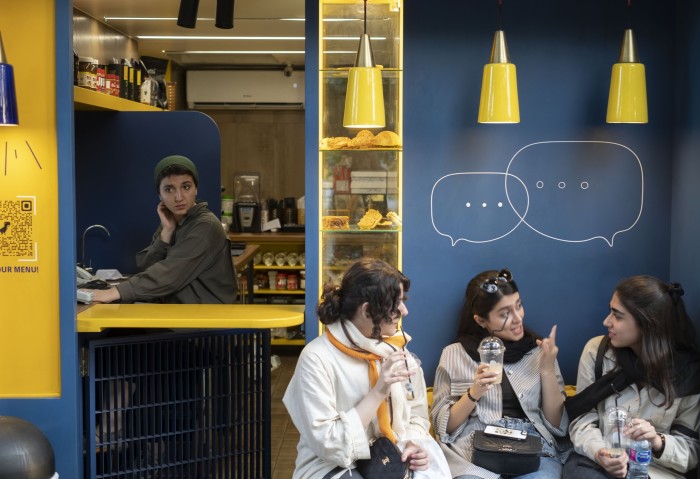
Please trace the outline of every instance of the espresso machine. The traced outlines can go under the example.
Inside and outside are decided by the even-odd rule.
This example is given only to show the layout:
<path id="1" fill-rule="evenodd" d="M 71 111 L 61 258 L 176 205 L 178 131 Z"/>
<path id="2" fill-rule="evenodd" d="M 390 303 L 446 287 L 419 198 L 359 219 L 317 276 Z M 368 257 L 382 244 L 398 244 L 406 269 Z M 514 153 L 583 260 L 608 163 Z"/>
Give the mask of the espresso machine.
<path id="1" fill-rule="evenodd" d="M 232 229 L 236 232 L 247 232 L 258 233 L 261 231 L 260 206 L 260 175 L 257 173 L 239 173 L 234 175 L 234 205 Z"/>

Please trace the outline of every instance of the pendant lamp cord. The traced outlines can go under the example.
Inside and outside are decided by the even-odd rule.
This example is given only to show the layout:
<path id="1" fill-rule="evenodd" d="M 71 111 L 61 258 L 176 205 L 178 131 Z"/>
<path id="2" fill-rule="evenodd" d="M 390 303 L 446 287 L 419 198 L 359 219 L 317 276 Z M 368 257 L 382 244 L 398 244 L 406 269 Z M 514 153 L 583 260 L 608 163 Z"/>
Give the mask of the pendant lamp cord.
<path id="1" fill-rule="evenodd" d="M 502 0 L 498 0 L 498 30 L 502 30 Z"/>
<path id="2" fill-rule="evenodd" d="M 364 0 L 364 34 L 367 34 L 367 0 Z"/>
<path id="3" fill-rule="evenodd" d="M 632 11 L 631 7 L 632 3 L 632 0 L 627 0 L 627 17 L 628 29 L 632 29 Z"/>

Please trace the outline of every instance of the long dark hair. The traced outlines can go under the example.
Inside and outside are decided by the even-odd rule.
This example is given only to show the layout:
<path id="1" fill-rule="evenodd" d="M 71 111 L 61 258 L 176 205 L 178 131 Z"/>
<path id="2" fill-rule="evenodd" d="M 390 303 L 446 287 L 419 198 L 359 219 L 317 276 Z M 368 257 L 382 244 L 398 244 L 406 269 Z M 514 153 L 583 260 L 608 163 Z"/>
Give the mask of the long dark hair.
<path id="1" fill-rule="evenodd" d="M 368 303 L 368 313 L 372 319 L 373 325 L 372 338 L 381 339 L 381 321 L 392 323 L 392 317 L 396 317 L 401 299 L 401 285 L 405 295 L 410 287 L 410 280 L 398 270 L 382 260 L 371 258 L 362 258 L 348 267 L 344 274 L 340 286 L 329 284 L 324 285 L 323 292 L 317 307 L 317 314 L 322 324 L 331 324 L 342 319 L 351 319 L 363 303 Z"/>
<path id="2" fill-rule="evenodd" d="M 480 273 L 470 280 L 466 288 L 464 302 L 460 314 L 460 319 L 456 341 L 461 341 L 467 338 L 475 339 L 478 342 L 489 334 L 488 330 L 480 326 L 474 319 L 474 314 L 484 318 L 488 318 L 489 314 L 500 300 L 505 296 L 513 294 L 519 291 L 516 282 L 512 279 L 509 281 L 497 281 L 495 284 L 497 287 L 496 291 L 490 293 L 483 289 L 482 285 L 488 281 L 499 277 L 501 272 L 494 270 L 488 270 Z M 525 335 L 532 335 L 533 333 L 525 327 Z"/>
<path id="3" fill-rule="evenodd" d="M 655 277 L 642 275 L 624 279 L 616 286 L 615 291 L 624 307 L 633 317 L 641 332 L 642 344 L 640 360 L 644 368 L 645 382 L 660 388 L 665 398 L 663 406 L 670 406 L 676 398 L 676 392 L 672 382 L 671 372 L 673 365 L 674 351 L 698 351 L 695 329 L 688 315 L 682 298 L 683 290 L 679 283 L 667 284 Z"/>

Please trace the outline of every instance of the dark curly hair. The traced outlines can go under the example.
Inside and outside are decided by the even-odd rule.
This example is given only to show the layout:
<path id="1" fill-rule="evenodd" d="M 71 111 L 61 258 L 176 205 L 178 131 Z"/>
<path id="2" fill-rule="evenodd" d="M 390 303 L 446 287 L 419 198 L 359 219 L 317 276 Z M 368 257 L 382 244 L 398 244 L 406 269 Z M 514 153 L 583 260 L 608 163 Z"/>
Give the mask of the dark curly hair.
<path id="1" fill-rule="evenodd" d="M 340 286 L 329 284 L 324 285 L 323 292 L 317 307 L 317 314 L 322 324 L 331 324 L 343 319 L 350 320 L 364 303 L 368 303 L 368 313 L 372 319 L 373 325 L 372 338 L 381 339 L 381 321 L 391 323 L 399 312 L 398 308 L 403 298 L 401 294 L 401 285 L 404 294 L 410 289 L 410 280 L 398 270 L 384 261 L 373 258 L 363 258 L 350 265 L 344 274 Z"/>

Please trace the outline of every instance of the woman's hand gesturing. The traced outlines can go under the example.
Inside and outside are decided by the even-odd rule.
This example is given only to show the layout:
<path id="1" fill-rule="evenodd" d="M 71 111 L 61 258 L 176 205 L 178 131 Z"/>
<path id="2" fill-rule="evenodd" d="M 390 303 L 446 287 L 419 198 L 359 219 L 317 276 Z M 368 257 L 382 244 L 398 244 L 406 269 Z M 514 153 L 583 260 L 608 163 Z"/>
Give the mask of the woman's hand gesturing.
<path id="1" fill-rule="evenodd" d="M 557 326 L 554 325 L 548 337 L 537 341 L 537 344 L 540 348 L 542 352 L 541 357 L 541 369 L 553 372 L 555 369 L 555 363 L 558 352 L 558 348 L 556 344 L 556 336 Z"/>

